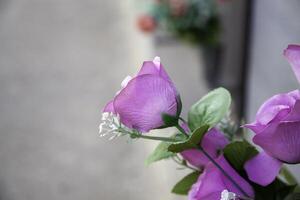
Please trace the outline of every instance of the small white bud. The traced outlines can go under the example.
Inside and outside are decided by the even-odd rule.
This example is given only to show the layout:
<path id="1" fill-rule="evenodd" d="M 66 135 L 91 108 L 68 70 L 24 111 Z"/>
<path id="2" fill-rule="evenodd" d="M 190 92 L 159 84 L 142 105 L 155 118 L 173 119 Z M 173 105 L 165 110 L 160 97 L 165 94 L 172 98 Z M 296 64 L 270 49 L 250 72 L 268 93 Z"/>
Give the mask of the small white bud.
<path id="1" fill-rule="evenodd" d="M 230 192 L 227 190 L 223 190 L 221 194 L 221 199 L 219 200 L 235 200 L 236 198 L 237 197 L 235 193 L 231 192 Z"/>
<path id="2" fill-rule="evenodd" d="M 153 60 L 154 65 L 157 67 L 158 70 L 160 68 L 160 64 L 161 60 L 160 62 L 160 57 L 156 56 Z"/>

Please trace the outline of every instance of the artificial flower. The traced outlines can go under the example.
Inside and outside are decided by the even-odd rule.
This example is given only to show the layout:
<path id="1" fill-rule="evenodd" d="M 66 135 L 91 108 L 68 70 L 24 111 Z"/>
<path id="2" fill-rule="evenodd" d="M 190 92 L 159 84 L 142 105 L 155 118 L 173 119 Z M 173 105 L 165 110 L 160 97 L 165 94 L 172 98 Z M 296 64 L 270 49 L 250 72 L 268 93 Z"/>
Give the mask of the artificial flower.
<path id="1" fill-rule="evenodd" d="M 142 67 L 136 77 L 132 78 L 127 78 L 123 81 L 121 90 L 117 94 L 114 99 L 107 104 L 103 110 L 104 114 L 106 112 L 112 113 L 119 116 L 120 122 L 128 128 L 134 129 L 143 132 L 147 132 L 153 129 L 161 127 L 165 125 L 162 116 L 165 114 L 173 116 L 179 116 L 181 111 L 181 104 L 180 97 L 173 83 L 164 69 L 160 62 L 160 58 L 156 57 L 153 61 L 148 61 L 144 62 Z"/>
<path id="2" fill-rule="evenodd" d="M 290 163 L 300 163 L 300 91 L 296 90 L 288 93 L 280 94 L 274 96 L 265 102 L 260 108 L 257 113 L 255 122 L 244 126 L 248 128 L 255 132 L 256 134 L 253 139 L 254 143 L 262 147 L 268 154 L 277 159 L 283 162 Z"/>
<path id="3" fill-rule="evenodd" d="M 300 83 L 300 45 L 288 45 L 287 49 L 284 50 L 284 55 L 287 59 L 291 65 L 294 72 L 297 78 L 299 83 Z"/>
<path id="4" fill-rule="evenodd" d="M 206 166 L 204 171 L 199 177 L 196 183 L 192 187 L 188 195 L 188 200 L 220 200 L 221 195 L 224 190 L 230 191 L 238 196 L 246 196 L 234 185 L 233 185 L 231 181 L 224 175 L 222 173 L 214 164 L 210 162 Z M 223 156 L 220 156 L 216 161 L 227 173 L 242 189 L 246 194 L 247 196 L 252 198 L 254 197 L 254 193 L 253 189 L 249 183 L 245 180 L 234 170 Z"/>
<path id="5" fill-rule="evenodd" d="M 275 179 L 279 172 L 282 163 L 290 163 L 295 164 L 300 163 L 300 90 L 295 90 L 291 92 L 275 95 L 266 101 L 260 108 L 257 113 L 255 122 L 244 126 L 255 132 L 256 134 L 253 139 L 253 142 L 261 147 L 266 152 L 262 152 L 251 159 L 245 164 L 245 169 L 250 180 L 261 185 L 265 186 L 271 183 Z M 284 56 L 288 59 L 299 82 L 300 82 L 300 46 L 296 45 L 289 45 L 287 49 L 284 52 Z"/>
<path id="6" fill-rule="evenodd" d="M 212 128 L 205 134 L 200 144 L 203 149 L 213 158 L 217 158 L 219 154 L 220 150 L 222 150 L 229 142 L 222 132 L 215 128 Z M 209 160 L 201 151 L 194 149 L 190 149 L 192 150 L 186 150 L 181 153 L 182 157 L 186 160 L 192 165 L 199 168 L 203 168 L 209 161 Z"/>
<path id="7" fill-rule="evenodd" d="M 274 181 L 274 180 L 278 174 L 282 165 L 282 162 L 273 157 L 269 155 L 265 152 L 263 151 L 252 158 L 245 163 L 244 167 L 250 180 L 260 185 L 265 186 L 269 185 L 270 183 Z"/>

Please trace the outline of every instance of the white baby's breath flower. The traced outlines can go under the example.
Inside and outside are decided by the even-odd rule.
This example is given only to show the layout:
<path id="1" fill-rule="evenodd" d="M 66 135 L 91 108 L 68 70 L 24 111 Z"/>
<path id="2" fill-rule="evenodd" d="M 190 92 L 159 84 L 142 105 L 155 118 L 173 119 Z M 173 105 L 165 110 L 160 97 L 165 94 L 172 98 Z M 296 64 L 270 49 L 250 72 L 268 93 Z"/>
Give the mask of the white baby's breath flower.
<path id="1" fill-rule="evenodd" d="M 110 140 L 121 135 L 122 134 L 118 131 L 120 122 L 119 116 L 114 114 L 110 112 L 104 112 L 103 114 L 102 112 L 102 117 L 101 122 L 99 126 L 99 131 L 100 137 L 105 137 L 103 136 L 111 135 Z"/>
<path id="2" fill-rule="evenodd" d="M 235 193 L 231 192 L 230 192 L 227 190 L 223 190 L 221 194 L 221 199 L 219 200 L 236 200 L 237 196 Z"/>

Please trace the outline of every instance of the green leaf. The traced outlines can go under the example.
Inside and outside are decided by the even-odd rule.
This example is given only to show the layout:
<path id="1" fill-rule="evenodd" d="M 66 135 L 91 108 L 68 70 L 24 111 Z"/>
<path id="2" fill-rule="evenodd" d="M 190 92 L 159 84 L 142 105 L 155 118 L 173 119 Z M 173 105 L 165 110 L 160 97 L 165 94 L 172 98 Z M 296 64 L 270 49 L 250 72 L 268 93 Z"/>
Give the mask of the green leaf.
<path id="1" fill-rule="evenodd" d="M 191 187 L 197 180 L 201 172 L 195 171 L 186 176 L 182 179 L 173 187 L 172 192 L 173 193 L 181 195 L 187 195 Z"/>
<path id="2" fill-rule="evenodd" d="M 287 168 L 286 166 L 283 166 L 280 171 L 279 178 L 285 182 L 290 185 L 296 185 L 298 184 L 296 179 L 292 174 Z"/>
<path id="3" fill-rule="evenodd" d="M 244 163 L 251 158 L 257 154 L 258 154 L 258 151 L 250 144 L 246 141 L 237 141 L 227 145 L 223 150 L 224 151 L 224 155 L 225 157 L 236 170 L 241 171 L 243 170 Z"/>
<path id="4" fill-rule="evenodd" d="M 168 147 L 172 144 L 168 142 L 160 142 L 153 152 L 151 153 L 145 161 L 145 164 L 148 166 L 154 162 L 169 158 L 175 155 L 175 154 L 169 151 L 168 152 Z"/>
<path id="5" fill-rule="evenodd" d="M 295 193 L 300 193 L 300 185 L 298 184 L 297 184 L 294 190 Z"/>
<path id="6" fill-rule="evenodd" d="M 293 193 L 289 195 L 283 200 L 300 200 L 300 193 Z"/>
<path id="7" fill-rule="evenodd" d="M 207 132 L 209 128 L 209 126 L 208 125 L 204 125 L 204 126 L 198 128 L 193 132 L 188 141 L 193 144 L 197 146 L 200 144 L 201 144 L 202 139 Z"/>
<path id="8" fill-rule="evenodd" d="M 227 89 L 222 88 L 218 88 L 210 92 L 202 98 L 195 104 L 190 108 L 188 115 L 188 124 L 191 130 L 195 130 L 195 129 L 204 125 L 209 125 L 209 127 L 212 127 L 220 121 L 225 115 L 228 111 L 231 103 L 231 96 Z"/>
<path id="9" fill-rule="evenodd" d="M 207 133 L 209 127 L 208 126 L 204 126 L 195 130 L 192 134 L 187 140 L 183 142 L 179 142 L 171 144 L 168 148 L 168 150 L 174 153 L 179 153 L 185 150 L 190 149 L 197 148 L 201 142 L 202 139 L 205 134 L 206 133 Z"/>
<path id="10" fill-rule="evenodd" d="M 284 199 L 295 190 L 295 185 L 291 186 L 292 185 L 288 185 L 281 181 L 280 179 L 276 178 L 272 183 L 266 186 L 262 186 L 255 184 L 253 184 L 253 187 L 255 191 L 255 200 L 280 200 Z"/>

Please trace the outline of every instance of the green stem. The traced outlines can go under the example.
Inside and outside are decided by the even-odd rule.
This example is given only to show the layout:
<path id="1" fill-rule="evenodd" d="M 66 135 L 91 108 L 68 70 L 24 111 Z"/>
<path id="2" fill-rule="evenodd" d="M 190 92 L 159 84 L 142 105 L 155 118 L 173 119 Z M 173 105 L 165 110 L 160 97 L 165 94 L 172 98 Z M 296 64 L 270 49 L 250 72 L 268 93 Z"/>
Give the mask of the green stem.
<path id="1" fill-rule="evenodd" d="M 176 154 L 173 158 L 172 156 L 173 161 L 180 165 L 190 169 L 194 171 L 200 171 L 200 170 L 189 166 L 188 164 L 184 163 L 184 160 L 181 160 Z"/>
<path id="2" fill-rule="evenodd" d="M 176 124 L 176 128 L 188 138 L 189 136 L 182 127 L 178 124 L 177 126 Z"/>
<path id="3" fill-rule="evenodd" d="M 199 150 L 214 164 L 222 173 L 225 177 L 229 179 L 232 184 L 245 196 L 245 199 L 251 199 L 247 193 L 237 184 L 231 176 L 229 176 L 229 175 L 215 160 L 200 146 L 199 145 L 198 150 Z M 185 130 L 179 125 L 176 126 L 176 127 L 180 132 L 184 134 L 188 137 L 190 136 L 185 132 Z"/>
<path id="4" fill-rule="evenodd" d="M 132 133 L 129 135 L 133 138 L 142 138 L 144 139 L 155 140 L 169 142 L 173 142 L 171 143 L 182 141 L 180 140 L 175 139 L 171 138 L 163 137 L 150 136 L 139 134 Z"/>
<path id="5" fill-rule="evenodd" d="M 151 140 L 162 141 L 169 142 L 173 142 L 171 143 L 182 141 L 174 138 L 162 137 L 154 136 L 142 135 L 141 133 L 135 132 L 131 132 L 126 130 L 121 127 L 120 127 L 118 131 L 122 133 L 128 134 L 131 138 L 135 139 L 136 138 L 141 138 Z"/>
<path id="6" fill-rule="evenodd" d="M 187 121 L 181 117 L 178 118 L 184 123 L 187 124 Z"/>

